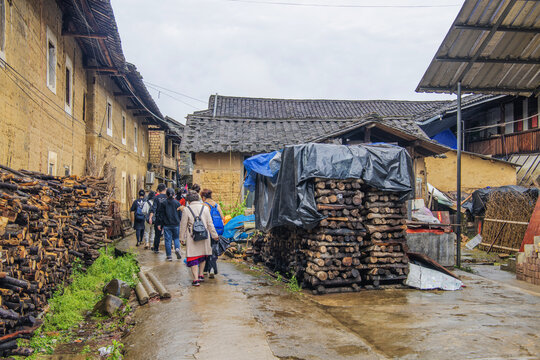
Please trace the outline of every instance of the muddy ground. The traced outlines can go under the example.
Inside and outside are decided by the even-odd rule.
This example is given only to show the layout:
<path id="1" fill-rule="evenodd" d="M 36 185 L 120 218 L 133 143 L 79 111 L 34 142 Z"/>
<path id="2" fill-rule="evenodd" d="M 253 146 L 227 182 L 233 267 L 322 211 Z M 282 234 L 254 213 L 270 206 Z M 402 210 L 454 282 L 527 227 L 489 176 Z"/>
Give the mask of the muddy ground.
<path id="1" fill-rule="evenodd" d="M 172 299 L 150 303 L 137 309 L 135 313 L 136 326 L 124 340 L 127 359 L 368 359 L 390 358 L 409 359 L 538 359 L 540 352 L 540 289 L 533 288 L 523 289 L 508 282 L 495 281 L 473 274 L 458 272 L 467 287 L 457 292 L 402 290 L 363 291 L 359 293 L 316 296 L 305 293 L 291 292 L 245 265 L 221 261 L 219 275 L 214 279 L 209 279 L 199 288 L 192 287 L 187 268 L 181 259 L 165 263 L 164 251 L 157 255 L 150 251 L 137 248 L 141 267 L 145 270 L 152 270 L 172 292 Z M 120 246 L 129 247 L 136 241 L 128 237 Z"/>

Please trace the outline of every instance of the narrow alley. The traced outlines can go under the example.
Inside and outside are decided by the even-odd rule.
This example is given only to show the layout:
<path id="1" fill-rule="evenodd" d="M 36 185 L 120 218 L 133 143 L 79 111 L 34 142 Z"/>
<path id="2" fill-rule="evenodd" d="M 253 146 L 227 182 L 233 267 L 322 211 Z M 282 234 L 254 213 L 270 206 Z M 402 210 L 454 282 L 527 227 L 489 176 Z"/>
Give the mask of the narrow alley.
<path id="1" fill-rule="evenodd" d="M 192 287 L 188 271 L 182 260 L 165 263 L 163 254 L 157 254 L 130 246 L 138 252 L 141 269 L 154 271 L 172 293 L 172 299 L 153 302 L 137 309 L 135 315 L 136 325 L 133 332 L 125 338 L 127 359 L 134 359 L 364 359 L 411 358 L 453 359 L 458 352 L 461 358 L 505 358 L 536 359 L 540 349 L 537 325 L 540 320 L 540 294 L 464 272 L 458 272 L 467 286 L 460 291 L 452 292 L 399 289 L 319 296 L 302 293 L 293 293 L 249 269 L 249 265 L 220 261 L 220 274 L 197 288 Z M 119 245 L 124 249 L 135 243 L 133 238 L 127 238 Z"/>

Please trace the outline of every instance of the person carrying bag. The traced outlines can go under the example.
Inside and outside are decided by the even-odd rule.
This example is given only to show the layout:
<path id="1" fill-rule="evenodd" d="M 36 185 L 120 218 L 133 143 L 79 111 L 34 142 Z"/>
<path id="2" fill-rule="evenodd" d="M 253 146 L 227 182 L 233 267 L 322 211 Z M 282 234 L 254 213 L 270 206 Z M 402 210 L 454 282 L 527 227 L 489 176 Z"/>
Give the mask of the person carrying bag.
<path id="1" fill-rule="evenodd" d="M 190 192 L 186 197 L 188 205 L 186 208 L 189 211 L 183 211 L 180 227 L 180 238 L 182 242 L 186 244 L 186 265 L 191 268 L 193 279 L 192 286 L 198 286 L 204 281 L 203 270 L 208 257 L 212 255 L 212 250 L 210 238 L 218 240 L 218 235 L 213 224 L 210 212 L 200 200 L 198 194 L 194 192 Z"/>

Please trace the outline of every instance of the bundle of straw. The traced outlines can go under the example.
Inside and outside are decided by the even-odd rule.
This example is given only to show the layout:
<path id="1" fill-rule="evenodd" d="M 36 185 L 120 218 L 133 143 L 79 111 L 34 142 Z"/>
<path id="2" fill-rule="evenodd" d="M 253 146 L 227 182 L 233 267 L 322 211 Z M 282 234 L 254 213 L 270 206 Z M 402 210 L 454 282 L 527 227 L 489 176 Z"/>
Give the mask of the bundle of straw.
<path id="1" fill-rule="evenodd" d="M 489 250 L 495 252 L 513 252 L 518 250 L 523 240 L 527 228 L 527 224 L 518 224 L 506 222 L 505 221 L 528 223 L 531 217 L 537 199 L 533 199 L 528 195 L 516 192 L 504 192 L 494 191 L 489 197 L 486 205 L 485 218 L 482 234 L 483 239 L 480 248 L 484 250 Z M 493 221 L 490 219 L 501 220 L 501 222 Z"/>

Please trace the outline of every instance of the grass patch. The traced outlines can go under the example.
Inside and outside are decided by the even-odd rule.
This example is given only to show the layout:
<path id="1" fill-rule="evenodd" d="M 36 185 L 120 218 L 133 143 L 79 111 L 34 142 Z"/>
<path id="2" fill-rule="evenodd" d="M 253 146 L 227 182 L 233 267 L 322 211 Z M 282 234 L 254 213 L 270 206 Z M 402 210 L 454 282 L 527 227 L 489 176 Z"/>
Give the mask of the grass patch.
<path id="1" fill-rule="evenodd" d="M 463 266 L 454 266 L 454 268 L 470 273 L 474 273 L 474 270 L 469 266 L 465 266 L 461 265 Z"/>
<path id="2" fill-rule="evenodd" d="M 103 296 L 103 287 L 111 280 L 116 278 L 126 282 L 131 286 L 135 285 L 137 280 L 136 274 L 139 270 L 135 257 L 131 254 L 114 258 L 114 248 L 101 248 L 99 258 L 83 273 L 81 263 L 75 263 L 73 267 L 72 281 L 70 285 L 64 288 L 60 287 L 49 301 L 49 311 L 45 317 L 43 324 L 26 346 L 32 347 L 35 351 L 33 358 L 39 353 L 52 354 L 58 343 L 69 341 L 71 337 L 69 330 L 85 320 L 88 313 Z M 123 312 L 129 311 L 129 304 Z"/>

